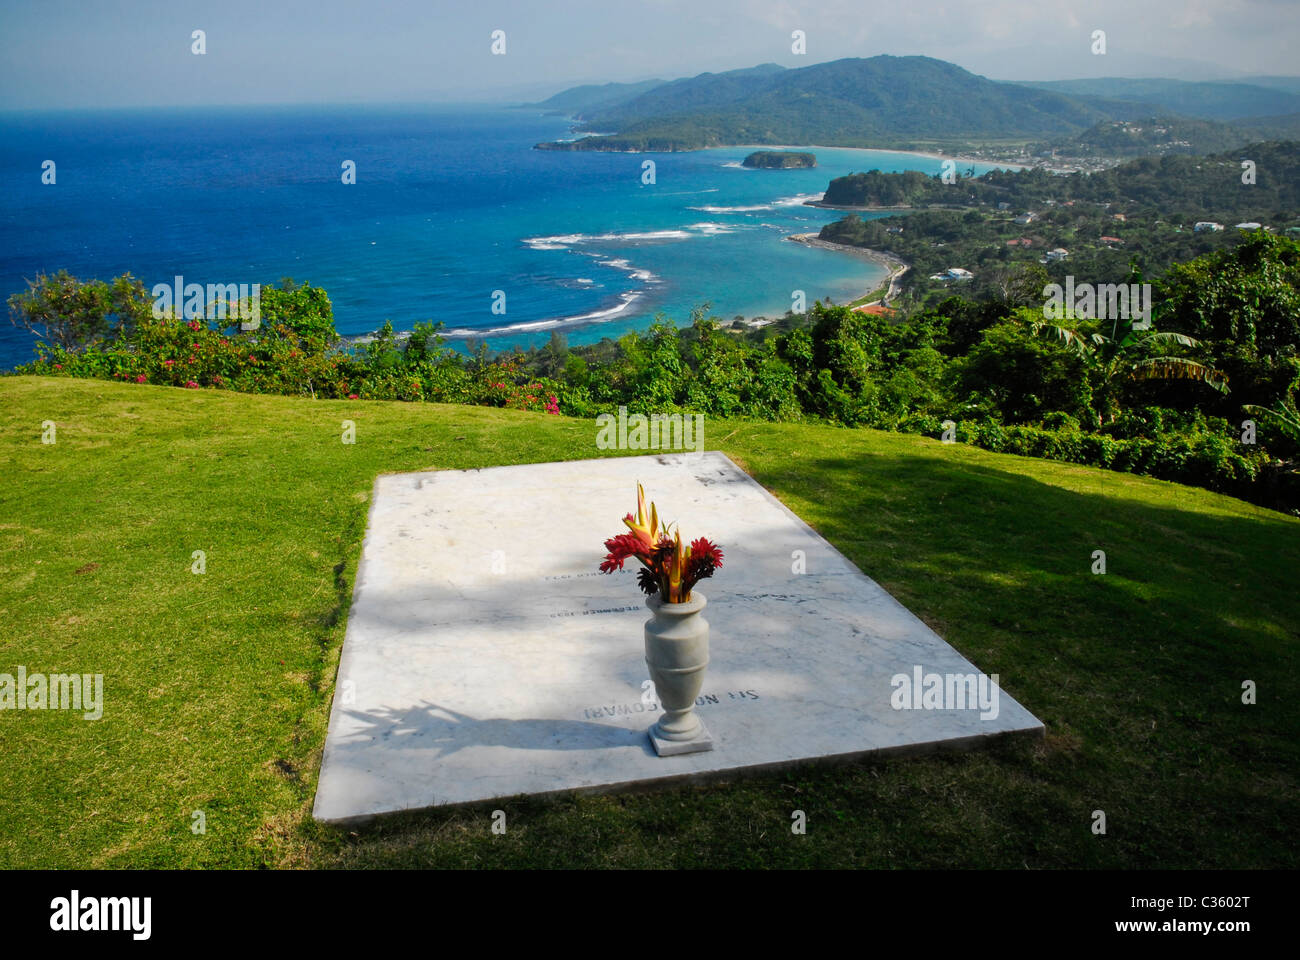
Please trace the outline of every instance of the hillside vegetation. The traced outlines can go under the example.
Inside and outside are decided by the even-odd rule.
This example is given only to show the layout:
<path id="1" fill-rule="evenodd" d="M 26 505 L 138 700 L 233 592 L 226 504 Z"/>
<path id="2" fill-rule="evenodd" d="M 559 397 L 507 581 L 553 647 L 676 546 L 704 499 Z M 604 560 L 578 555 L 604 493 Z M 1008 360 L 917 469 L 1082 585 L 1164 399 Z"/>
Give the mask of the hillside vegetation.
<path id="1" fill-rule="evenodd" d="M 953 64 L 931 58 L 880 56 L 866 59 L 844 59 L 790 70 L 775 64 L 674 80 L 575 87 L 534 106 L 576 116 L 581 131 L 603 135 L 538 144 L 543 149 L 589 151 L 674 151 L 735 144 L 795 144 L 984 152 L 1046 156 L 1058 152 L 1074 159 L 1166 154 L 1199 154 L 1223 150 L 1249 140 L 1295 138 L 1300 120 L 1300 95 L 1284 85 L 1115 79 L 1005 84 L 974 75 Z"/>
<path id="2" fill-rule="evenodd" d="M 201 303 L 186 304 L 188 319 L 154 315 L 144 287 L 128 276 L 87 284 L 65 274 L 40 278 L 11 301 L 15 316 L 47 337 L 38 359 L 23 370 L 46 375 L 302 396 L 469 403 L 588 417 L 618 409 L 875 427 L 951 438 L 1005 451 L 1096 465 L 1204 486 L 1284 510 L 1300 510 L 1298 391 L 1300 384 L 1300 243 L 1282 237 L 1225 231 L 1203 257 L 1166 266 L 1145 298 L 1140 264 L 1121 260 L 1113 273 L 1079 274 L 1080 281 L 1126 285 L 1123 314 L 1109 312 L 1106 296 L 1050 320 L 1045 312 L 1048 283 L 1079 263 L 1014 260 L 994 231 L 1008 229 L 980 212 L 921 211 L 896 235 L 878 222 L 850 219 L 826 226 L 822 236 L 853 244 L 897 243 L 918 268 L 991 249 L 975 279 L 930 281 L 942 286 L 943 298 L 912 297 L 901 314 L 871 314 L 821 303 L 758 329 L 696 311 L 685 329 L 662 317 L 647 330 L 571 350 L 558 335 L 544 349 L 493 355 L 483 346 L 464 353 L 445 344 L 435 324 L 421 323 L 402 341 L 389 324 L 361 348 L 339 342 L 325 290 L 289 283 L 261 290 L 261 326 L 249 332 L 203 316 Z M 1065 220 L 1046 219 L 1038 234 L 1094 224 L 1059 207 Z M 1127 308 L 1129 283 L 1147 300 Z M 1178 233 L 1190 245 L 1206 234 Z"/>
<path id="3" fill-rule="evenodd" d="M 1080 132 L 1105 119 L 1124 119 L 1134 112 L 1131 104 L 1074 97 L 1017 84 L 995 82 L 970 73 L 953 64 L 931 58 L 879 56 L 867 59 L 846 59 L 787 70 L 775 64 L 672 81 L 604 107 L 596 106 L 580 111 L 583 130 L 618 132 L 568 143 L 538 144 L 542 148 L 572 150 L 681 150 L 728 144 L 818 144 L 861 147 L 906 144 L 921 140 L 1043 138 Z"/>

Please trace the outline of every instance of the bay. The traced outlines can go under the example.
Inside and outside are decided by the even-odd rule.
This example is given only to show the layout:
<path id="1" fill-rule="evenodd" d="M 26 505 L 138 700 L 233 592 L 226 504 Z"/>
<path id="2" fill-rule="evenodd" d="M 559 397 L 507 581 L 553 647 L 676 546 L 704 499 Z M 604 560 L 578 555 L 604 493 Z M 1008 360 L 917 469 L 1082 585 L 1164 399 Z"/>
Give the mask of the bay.
<path id="1" fill-rule="evenodd" d="M 23 291 L 26 279 L 65 268 L 79 277 L 109 279 L 128 270 L 146 283 L 271 283 L 287 276 L 327 289 L 340 333 L 361 336 L 390 320 L 399 331 L 425 320 L 442 321 L 454 346 L 473 335 L 498 348 L 537 345 L 558 329 L 575 345 L 644 328 L 657 313 L 685 325 L 693 308 L 706 303 L 722 318 L 782 315 L 801 289 L 809 304 L 822 297 L 845 303 L 878 283 L 885 269 L 853 256 L 784 241 L 792 233 L 813 232 L 842 213 L 805 206 L 836 176 L 868 169 L 941 171 L 937 156 L 818 147 L 816 169 L 751 171 L 740 164 L 751 148 L 731 147 L 667 155 L 535 151 L 534 143 L 568 136 L 571 121 L 520 108 L 469 106 L 358 106 L 115 111 L 6 114 L 0 122 L 0 295 Z M 31 360 L 32 337 L 10 324 L 0 325 L 0 368 Z M 56 184 L 41 184 L 43 161 L 56 161 Z M 342 183 L 343 163 L 356 163 L 356 184 Z M 654 183 L 646 183 L 645 161 L 654 162 Z M 505 314 L 492 312 L 504 294 Z"/>

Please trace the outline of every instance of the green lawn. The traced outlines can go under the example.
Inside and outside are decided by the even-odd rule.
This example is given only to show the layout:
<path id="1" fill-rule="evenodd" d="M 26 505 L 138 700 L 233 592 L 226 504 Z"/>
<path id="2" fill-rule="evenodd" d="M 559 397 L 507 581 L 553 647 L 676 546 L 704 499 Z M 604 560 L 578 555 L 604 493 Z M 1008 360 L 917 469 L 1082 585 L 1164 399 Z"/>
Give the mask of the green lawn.
<path id="1" fill-rule="evenodd" d="M 377 473 L 597 457 L 593 422 L 475 407 L 292 399 L 61 379 L 0 377 L 1 456 L 9 481 L 0 497 L 0 671 L 103 673 L 106 705 L 99 722 L 61 711 L 0 713 L 0 867 L 437 866 L 1296 867 L 1300 590 L 1300 521 L 1208 492 L 1121 474 L 995 454 L 909 435 L 793 425 L 709 422 L 706 446 L 726 452 L 1044 722 L 1048 737 L 975 753 L 875 760 L 645 794 L 499 803 L 452 812 L 394 817 L 353 830 L 317 825 L 309 817 L 371 486 Z M 494 806 L 508 811 L 507 835 L 491 834 Z M 807 812 L 808 834 L 791 835 L 791 810 Z M 1258 705 L 1241 704 L 1242 681 L 1258 684 Z M 340 443 L 342 419 L 356 421 L 356 444 Z M 1106 550 L 1108 573 L 1091 574 L 1093 550 Z M 1095 809 L 1107 813 L 1107 836 L 1090 831 Z M 57 443 L 40 443 L 44 420 L 57 422 Z M 193 551 L 206 551 L 207 573 L 191 574 Z M 206 834 L 190 832 L 193 810 L 206 812 Z"/>

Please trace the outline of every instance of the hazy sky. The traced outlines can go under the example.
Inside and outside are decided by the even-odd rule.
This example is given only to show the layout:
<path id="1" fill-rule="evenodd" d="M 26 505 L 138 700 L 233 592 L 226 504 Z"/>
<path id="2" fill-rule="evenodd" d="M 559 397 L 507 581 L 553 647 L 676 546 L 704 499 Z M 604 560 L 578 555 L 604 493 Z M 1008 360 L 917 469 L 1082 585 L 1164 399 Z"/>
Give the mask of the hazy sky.
<path id="1" fill-rule="evenodd" d="M 0 0 L 0 110 L 57 107 L 436 100 L 537 99 L 575 83 L 677 77 L 773 62 L 793 67 L 850 56 L 922 54 L 948 60 L 994 79 L 1051 79 L 1093 76 L 1168 76 L 1201 80 L 1250 74 L 1294 74 L 1300 29 L 1300 0 L 889 0 L 240 0 Z M 790 34 L 798 28 L 806 33 L 807 55 L 792 54 Z M 491 33 L 499 28 L 507 35 L 505 56 L 491 54 Z M 1107 55 L 1091 54 L 1091 33 L 1106 30 Z M 191 32 L 205 30 L 207 54 L 191 53 Z"/>

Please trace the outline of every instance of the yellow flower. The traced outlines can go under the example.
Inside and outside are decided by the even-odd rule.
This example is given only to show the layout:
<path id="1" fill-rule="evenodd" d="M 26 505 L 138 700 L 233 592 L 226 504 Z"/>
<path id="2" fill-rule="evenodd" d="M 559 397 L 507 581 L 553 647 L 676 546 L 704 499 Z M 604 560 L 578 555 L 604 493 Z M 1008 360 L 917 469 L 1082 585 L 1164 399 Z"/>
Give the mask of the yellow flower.
<path id="1" fill-rule="evenodd" d="M 657 510 L 654 503 L 650 504 L 648 514 L 646 508 L 645 494 L 642 486 L 638 481 L 638 494 L 637 513 L 634 520 L 631 513 L 624 518 L 625 523 L 649 548 L 653 548 L 658 537 L 657 533 L 659 524 Z"/>

